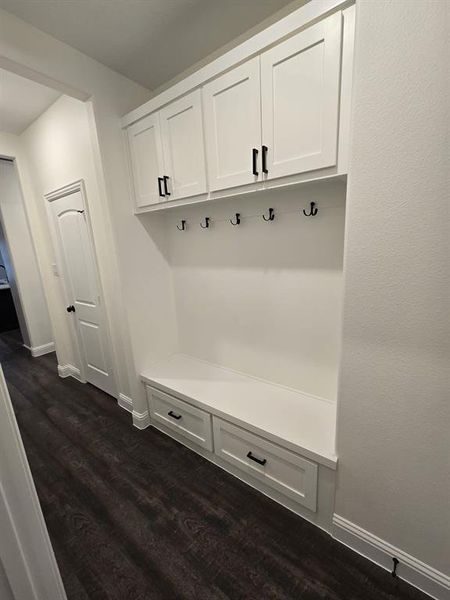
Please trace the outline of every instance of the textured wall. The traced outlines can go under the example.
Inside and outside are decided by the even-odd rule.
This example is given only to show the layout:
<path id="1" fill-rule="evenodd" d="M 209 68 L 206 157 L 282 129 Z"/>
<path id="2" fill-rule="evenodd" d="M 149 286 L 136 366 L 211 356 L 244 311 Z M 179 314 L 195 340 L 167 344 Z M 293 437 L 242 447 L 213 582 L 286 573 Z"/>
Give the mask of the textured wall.
<path id="1" fill-rule="evenodd" d="M 353 138 L 348 192 L 343 347 L 338 428 L 339 479 L 335 512 L 447 574 L 450 567 L 450 476 L 449 323 L 449 186 L 448 1 L 366 0 L 358 2 L 356 54 L 353 106 Z"/>

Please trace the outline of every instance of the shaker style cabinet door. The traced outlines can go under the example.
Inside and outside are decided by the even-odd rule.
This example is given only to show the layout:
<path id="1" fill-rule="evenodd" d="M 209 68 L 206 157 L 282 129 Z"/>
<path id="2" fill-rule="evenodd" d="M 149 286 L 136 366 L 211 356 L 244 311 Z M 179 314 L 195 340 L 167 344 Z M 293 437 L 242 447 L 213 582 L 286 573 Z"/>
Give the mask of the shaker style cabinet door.
<path id="1" fill-rule="evenodd" d="M 337 148 L 339 101 L 340 57 L 342 20 L 342 13 L 336 13 L 267 51 L 261 55 L 262 125 L 263 143 L 267 148 L 267 178 L 273 178 L 296 174 L 335 165 L 337 160 Z"/>
<path id="2" fill-rule="evenodd" d="M 128 127 L 128 135 L 131 158 L 136 204 L 137 208 L 142 208 L 165 200 L 162 177 L 164 173 L 163 155 L 160 130 L 159 113 L 154 113 Z"/>
<path id="3" fill-rule="evenodd" d="M 261 146 L 260 64 L 258 56 L 217 78 L 203 87 L 205 125 L 209 186 L 212 191 L 253 183 L 260 177 L 261 171 L 260 154 Z"/>
<path id="4" fill-rule="evenodd" d="M 168 200 L 177 199 L 207 193 L 202 111 L 201 92 L 199 89 L 171 103 L 160 111 L 160 118 L 165 169 L 162 175 L 165 177 L 164 188 Z"/>

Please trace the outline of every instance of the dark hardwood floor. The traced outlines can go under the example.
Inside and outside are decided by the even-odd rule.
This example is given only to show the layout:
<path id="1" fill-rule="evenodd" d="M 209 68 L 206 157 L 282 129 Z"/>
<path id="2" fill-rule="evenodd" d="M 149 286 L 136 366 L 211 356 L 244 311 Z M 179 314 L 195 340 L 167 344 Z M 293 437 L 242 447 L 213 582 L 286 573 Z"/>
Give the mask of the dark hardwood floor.
<path id="1" fill-rule="evenodd" d="M 164 435 L 152 429 L 140 431 L 132 427 L 130 416 L 118 407 L 114 399 L 91 386 L 58 377 L 54 354 L 32 359 L 21 345 L 17 332 L 0 335 L 0 356 L 40 500 L 69 600 L 217 600 L 285 599 L 306 600 L 425 600 L 426 596 L 339 544 L 326 534 L 278 505 Z"/>

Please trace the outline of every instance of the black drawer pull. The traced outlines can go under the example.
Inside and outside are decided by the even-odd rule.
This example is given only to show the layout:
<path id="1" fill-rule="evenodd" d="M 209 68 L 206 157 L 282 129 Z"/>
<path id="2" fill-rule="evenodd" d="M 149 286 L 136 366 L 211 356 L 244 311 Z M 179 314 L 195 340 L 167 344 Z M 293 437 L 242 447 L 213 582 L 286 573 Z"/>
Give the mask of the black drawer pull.
<path id="1" fill-rule="evenodd" d="M 165 196 L 162 190 L 162 187 L 161 187 L 164 181 L 162 177 L 158 177 L 158 186 L 159 196 L 161 197 L 165 197 Z"/>
<path id="2" fill-rule="evenodd" d="M 257 163 L 258 153 L 258 149 L 254 148 L 252 150 L 252 171 L 253 175 L 258 176 Z"/>
<path id="3" fill-rule="evenodd" d="M 182 415 L 179 415 L 175 414 L 171 409 L 168 413 L 169 416 L 177 420 L 180 420 L 182 417 Z"/>
<path id="4" fill-rule="evenodd" d="M 166 197 L 171 195 L 168 189 L 168 187 L 167 183 L 169 179 L 169 177 L 165 175 L 163 178 L 164 182 L 164 187 Z"/>
<path id="5" fill-rule="evenodd" d="M 260 459 L 254 456 L 250 450 L 247 455 L 247 459 L 248 458 L 263 466 L 267 463 L 267 459 Z"/>
<path id="6" fill-rule="evenodd" d="M 268 174 L 267 161 L 267 157 L 268 147 L 264 145 L 262 147 L 262 171 L 264 174 Z"/>

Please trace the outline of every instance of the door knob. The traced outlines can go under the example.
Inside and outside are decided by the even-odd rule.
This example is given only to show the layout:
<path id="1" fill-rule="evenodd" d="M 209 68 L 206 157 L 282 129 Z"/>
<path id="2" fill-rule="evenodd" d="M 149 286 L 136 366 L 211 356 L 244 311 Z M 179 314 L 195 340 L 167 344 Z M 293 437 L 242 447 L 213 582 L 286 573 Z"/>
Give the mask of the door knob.
<path id="1" fill-rule="evenodd" d="M 66 308 L 66 309 L 68 313 L 73 312 L 75 312 L 75 307 L 72 305 L 71 305 Z"/>

